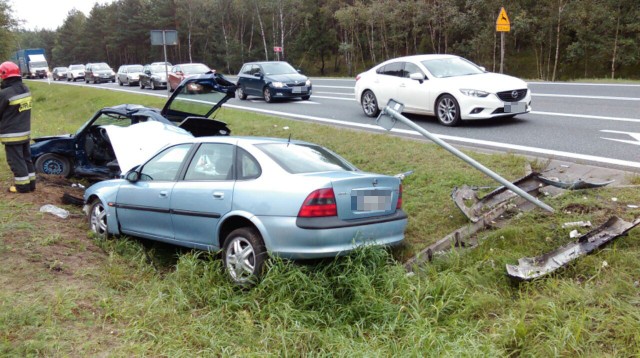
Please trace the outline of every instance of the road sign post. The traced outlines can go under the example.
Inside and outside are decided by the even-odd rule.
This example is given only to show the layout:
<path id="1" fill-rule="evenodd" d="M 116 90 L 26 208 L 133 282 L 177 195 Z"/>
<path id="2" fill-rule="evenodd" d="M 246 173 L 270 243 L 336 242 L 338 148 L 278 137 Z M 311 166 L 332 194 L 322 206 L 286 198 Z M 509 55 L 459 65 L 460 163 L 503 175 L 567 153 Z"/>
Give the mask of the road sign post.
<path id="1" fill-rule="evenodd" d="M 505 41 L 505 32 L 510 32 L 510 22 L 505 9 L 502 7 L 496 21 L 496 31 L 501 33 L 501 43 L 500 66 L 500 73 L 503 73 L 503 69 L 505 49 L 504 45 Z"/>
<path id="2" fill-rule="evenodd" d="M 283 47 L 279 47 L 275 46 L 274 45 L 273 50 L 276 55 L 277 62 L 278 61 L 280 61 L 280 53 L 284 52 L 283 51 Z"/>
<path id="3" fill-rule="evenodd" d="M 151 45 L 162 45 L 164 53 L 165 73 L 165 77 L 167 81 L 167 92 L 168 98 L 170 95 L 170 87 L 168 81 L 168 75 L 167 54 L 166 45 L 177 45 L 178 41 L 178 36 L 176 30 L 151 30 L 150 34 L 151 38 Z"/>

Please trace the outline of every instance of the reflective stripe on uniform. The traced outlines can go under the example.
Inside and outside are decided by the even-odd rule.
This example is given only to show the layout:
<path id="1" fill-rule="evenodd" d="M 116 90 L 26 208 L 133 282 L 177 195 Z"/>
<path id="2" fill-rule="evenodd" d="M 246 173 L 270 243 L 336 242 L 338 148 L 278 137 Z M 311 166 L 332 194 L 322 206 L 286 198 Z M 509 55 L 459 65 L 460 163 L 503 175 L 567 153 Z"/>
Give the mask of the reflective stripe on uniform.
<path id="1" fill-rule="evenodd" d="M 26 110 L 30 110 L 32 107 L 32 97 L 30 92 L 25 92 L 27 93 L 20 94 L 9 98 L 9 105 L 19 105 L 19 112 L 25 111 Z"/>
<path id="2" fill-rule="evenodd" d="M 30 179 L 27 175 L 26 177 L 15 177 L 14 180 L 15 184 L 18 185 L 23 185 L 28 184 L 30 183 Z"/>
<path id="3" fill-rule="evenodd" d="M 30 131 L 24 131 L 26 132 L 12 133 L 0 134 L 0 142 L 5 143 L 17 142 L 22 141 L 28 140 L 30 136 Z"/>

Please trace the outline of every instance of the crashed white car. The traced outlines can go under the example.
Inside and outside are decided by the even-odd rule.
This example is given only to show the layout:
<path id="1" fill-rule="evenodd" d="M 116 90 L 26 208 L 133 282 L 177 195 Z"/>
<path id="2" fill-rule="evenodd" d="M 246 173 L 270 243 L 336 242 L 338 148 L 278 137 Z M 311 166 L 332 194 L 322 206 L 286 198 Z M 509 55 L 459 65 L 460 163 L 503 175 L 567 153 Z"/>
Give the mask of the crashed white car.
<path id="1" fill-rule="evenodd" d="M 167 102 L 162 110 L 133 104 L 124 104 L 100 109 L 74 134 L 35 138 L 31 148 L 32 158 L 38 173 L 50 174 L 98 180 L 113 178 L 142 162 L 159 149 L 178 140 L 204 136 L 229 135 L 230 131 L 225 123 L 212 119 L 215 111 L 230 98 L 234 98 L 236 86 L 219 74 L 205 74 L 192 77 L 180 85 Z"/>

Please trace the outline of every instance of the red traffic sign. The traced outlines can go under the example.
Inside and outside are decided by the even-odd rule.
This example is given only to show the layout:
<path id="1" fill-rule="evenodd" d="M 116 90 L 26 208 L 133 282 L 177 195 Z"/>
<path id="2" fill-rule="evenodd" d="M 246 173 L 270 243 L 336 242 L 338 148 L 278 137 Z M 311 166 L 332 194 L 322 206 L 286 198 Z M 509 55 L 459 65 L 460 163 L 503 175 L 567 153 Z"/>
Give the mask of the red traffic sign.
<path id="1" fill-rule="evenodd" d="M 277 53 L 282 53 L 283 51 L 283 47 L 273 47 L 273 51 Z"/>

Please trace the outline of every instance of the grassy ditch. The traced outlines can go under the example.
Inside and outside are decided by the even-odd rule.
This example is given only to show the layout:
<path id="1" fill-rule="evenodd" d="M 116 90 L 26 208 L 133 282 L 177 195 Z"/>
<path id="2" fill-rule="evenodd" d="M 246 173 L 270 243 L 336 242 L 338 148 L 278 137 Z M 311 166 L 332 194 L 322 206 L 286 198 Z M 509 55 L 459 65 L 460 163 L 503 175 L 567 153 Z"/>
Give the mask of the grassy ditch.
<path id="1" fill-rule="evenodd" d="M 413 275 L 407 275 L 398 262 L 467 222 L 449 197 L 452 187 L 461 185 L 494 186 L 492 181 L 437 146 L 417 141 L 224 109 L 217 118 L 227 122 L 235 135 L 290 136 L 328 146 L 365 170 L 393 174 L 415 169 L 404 183 L 404 208 L 410 216 L 406 248 L 393 254 L 380 249 L 364 248 L 344 258 L 301 264 L 272 259 L 265 279 L 254 290 L 242 291 L 226 282 L 216 256 L 129 238 L 96 240 L 87 235 L 87 226 L 77 208 L 67 207 L 73 214 L 67 221 L 37 212 L 39 206 L 54 200 L 61 189 L 41 186 L 38 195 L 18 196 L 0 193 L 0 341 L 0 356 L 228 356 L 232 355 L 265 356 L 335 355 L 340 356 L 567 356 L 636 356 L 640 351 L 640 229 L 542 280 L 516 285 L 505 277 L 505 264 L 513 264 L 522 256 L 536 256 L 571 241 L 561 223 L 586 219 L 597 225 L 613 214 L 632 221 L 640 212 L 626 205 L 640 203 L 640 192 L 633 187 L 576 191 L 544 201 L 557 209 L 555 215 L 536 210 L 516 216 L 507 227 L 481 233 L 478 248 L 441 255 Z M 68 86 L 29 83 L 35 96 L 33 128 L 34 136 L 73 132 L 97 109 L 103 106 L 132 102 L 161 107 L 165 99 Z M 523 176 L 526 159 L 510 154 L 489 155 L 467 152 L 477 160 L 511 180 Z M 7 185 L 11 176 L 1 153 L 2 180 Z"/>

